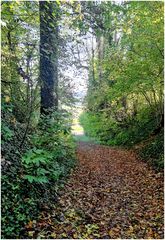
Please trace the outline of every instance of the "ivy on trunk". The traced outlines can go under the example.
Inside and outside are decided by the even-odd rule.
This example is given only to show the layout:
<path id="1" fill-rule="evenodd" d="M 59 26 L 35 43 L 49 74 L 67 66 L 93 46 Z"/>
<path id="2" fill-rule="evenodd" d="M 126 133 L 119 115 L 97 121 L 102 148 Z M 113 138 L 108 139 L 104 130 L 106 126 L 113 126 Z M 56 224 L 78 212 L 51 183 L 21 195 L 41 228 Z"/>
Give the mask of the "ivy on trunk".
<path id="1" fill-rule="evenodd" d="M 58 107 L 58 28 L 57 24 L 58 14 L 58 5 L 54 2 L 41 1 L 39 2 L 40 14 L 40 69 L 41 91 L 41 114 L 50 112 L 49 111 L 49 109 L 53 108 L 57 109 Z"/>

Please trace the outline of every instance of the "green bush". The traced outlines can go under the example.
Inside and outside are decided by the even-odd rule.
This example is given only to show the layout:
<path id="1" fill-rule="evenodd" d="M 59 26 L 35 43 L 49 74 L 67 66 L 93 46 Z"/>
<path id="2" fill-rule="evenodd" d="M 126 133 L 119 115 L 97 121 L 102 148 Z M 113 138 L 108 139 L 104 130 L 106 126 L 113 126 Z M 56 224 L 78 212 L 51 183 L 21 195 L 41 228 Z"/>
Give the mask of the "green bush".
<path id="1" fill-rule="evenodd" d="M 143 108 L 137 115 L 136 118 L 131 118 L 129 117 L 122 122 L 118 122 L 110 116 L 109 115 L 102 112 L 97 113 L 97 114 L 93 112 L 84 112 L 80 117 L 80 122 L 83 127 L 86 134 L 87 135 L 91 137 L 94 137 L 103 143 L 108 145 L 131 146 L 145 139 L 150 136 L 150 135 L 157 126 L 157 122 L 155 118 L 155 114 L 151 113 L 153 112 L 147 108 Z"/>
<path id="2" fill-rule="evenodd" d="M 93 115 L 89 113 L 82 113 L 80 117 L 80 124 L 83 126 L 85 134 L 88 136 L 94 137 L 98 137 L 98 133 L 100 128 L 99 123 L 100 125 L 99 116 L 97 115 Z"/>
<path id="3" fill-rule="evenodd" d="M 106 143 L 109 138 L 109 134 L 113 134 L 112 127 L 112 125 L 115 123 L 112 121 L 107 121 L 107 119 L 105 115 L 97 113 L 98 114 L 94 114 L 90 112 L 83 112 L 80 116 L 80 124 L 83 126 L 85 134 L 88 136 L 92 137 L 101 142 L 102 142 Z"/>
<path id="4" fill-rule="evenodd" d="M 21 157 L 27 149 L 30 149 L 30 144 L 27 139 L 22 149 L 19 148 L 20 143 L 22 138 L 23 126 L 16 121 L 14 116 L 12 112 L 14 107 L 9 103 L 5 103 L 2 98 L 2 106 L 1 111 L 2 115 L 1 130 L 1 144 L 2 160 L 1 167 L 2 165 L 1 178 L 1 190 L 2 194 L 1 203 L 2 208 L 1 215 L 1 220 L 2 238 L 18 238 L 19 234 L 22 230 L 24 223 L 28 222 L 31 218 L 31 217 L 35 215 L 37 211 L 37 204 L 34 199 L 28 197 L 26 185 L 24 185 L 24 181 L 22 181 L 22 174 Z"/>
<path id="5" fill-rule="evenodd" d="M 107 116 L 103 113 L 85 112 L 80 116 L 80 122 L 83 127 L 86 134 L 91 137 L 95 137 L 95 139 L 106 145 L 130 147 L 136 144 L 141 142 L 146 139 L 150 138 L 150 137 L 153 132 L 157 127 L 157 119 L 155 119 L 155 115 L 151 109 L 147 108 L 143 108 L 137 114 L 136 118 L 128 118 L 124 120 L 126 121 L 121 122 L 117 122 L 109 116 Z M 150 162 L 155 168 L 159 169 L 163 168 L 164 164 L 163 157 L 164 144 L 163 139 L 164 139 L 163 130 L 160 134 L 155 137 L 155 139 L 150 141 L 140 152 L 141 157 Z"/>
<path id="6" fill-rule="evenodd" d="M 141 149 L 140 149 L 139 153 L 142 158 L 148 161 L 155 167 L 159 170 L 164 168 L 164 153 L 164 131 L 162 128 L 162 131 L 151 141 Z"/>
<path id="7" fill-rule="evenodd" d="M 31 140 L 34 147 L 25 154 L 22 159 L 22 163 L 24 170 L 24 179 L 31 183 L 33 182 L 40 183 L 49 183 L 49 184 L 53 181 L 57 181 L 62 177 L 66 175 L 66 174 L 74 164 L 74 145 L 73 140 L 70 134 L 70 130 L 69 126 L 65 121 L 61 121 L 61 114 L 57 113 L 53 113 L 52 115 L 44 116 L 40 122 L 37 130 L 35 134 L 33 135 Z"/>
<path id="8" fill-rule="evenodd" d="M 24 238 L 24 226 L 31 220 L 37 219 L 39 213 L 44 204 L 49 207 L 57 201 L 57 192 L 59 188 L 63 183 L 67 175 L 75 164 L 75 148 L 73 140 L 70 133 L 69 118 L 66 112 L 52 113 L 51 115 L 43 117 L 39 123 L 36 129 L 33 129 L 33 134 L 28 133 L 26 140 L 22 148 L 19 147 L 22 139 L 23 126 L 15 121 L 11 121 L 14 117 L 12 113 L 12 106 L 3 104 L 2 107 L 2 164 L 2 179 L 1 183 L 2 195 L 2 238 Z"/>

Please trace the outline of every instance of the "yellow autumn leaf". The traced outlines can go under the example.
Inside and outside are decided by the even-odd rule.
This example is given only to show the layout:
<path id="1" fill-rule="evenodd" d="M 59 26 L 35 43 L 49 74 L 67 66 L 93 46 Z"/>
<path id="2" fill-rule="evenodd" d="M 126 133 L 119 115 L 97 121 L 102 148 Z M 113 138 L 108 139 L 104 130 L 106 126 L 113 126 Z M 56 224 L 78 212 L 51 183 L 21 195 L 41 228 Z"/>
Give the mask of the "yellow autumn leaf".
<path id="1" fill-rule="evenodd" d="M 114 234 L 113 230 L 109 230 L 108 233 L 110 237 Z"/>
<path id="2" fill-rule="evenodd" d="M 128 231 L 127 229 L 127 234 L 132 234 L 134 232 L 134 228 L 131 226 L 130 225 Z"/>
<path id="3" fill-rule="evenodd" d="M 74 233 L 73 236 L 74 239 L 77 239 L 78 238 L 78 234 L 76 233 Z"/>
<path id="4" fill-rule="evenodd" d="M 59 6 L 61 4 L 59 0 L 56 0 L 56 2 Z"/>
<path id="5" fill-rule="evenodd" d="M 56 233 L 51 233 L 51 238 L 52 236 L 55 240 L 57 236 L 57 234 Z"/>
<path id="6" fill-rule="evenodd" d="M 74 0 L 70 0 L 70 4 L 73 4 L 74 2 Z"/>
<path id="7" fill-rule="evenodd" d="M 130 28 L 127 30 L 127 34 L 131 34 L 132 30 Z"/>
<path id="8" fill-rule="evenodd" d="M 83 18 L 83 14 L 80 14 L 79 19 L 82 20 Z"/>
<path id="9" fill-rule="evenodd" d="M 16 3 L 19 4 L 20 4 L 20 1 L 19 0 L 15 0 Z"/>
<path id="10" fill-rule="evenodd" d="M 14 124 L 16 123 L 16 118 L 14 118 L 10 121 Z"/>
<path id="11" fill-rule="evenodd" d="M 77 4 L 75 11 L 79 13 L 81 12 L 81 5 L 79 4 Z"/>
<path id="12" fill-rule="evenodd" d="M 33 234 L 36 232 L 34 231 L 29 231 L 28 234 L 30 237 L 33 237 Z"/>
<path id="13" fill-rule="evenodd" d="M 120 230 L 120 228 L 117 224 L 117 227 L 115 227 L 109 230 L 108 233 L 110 237 L 116 235 L 114 234 L 118 234 Z"/>
<path id="14" fill-rule="evenodd" d="M 10 97 L 8 96 L 5 97 L 5 101 L 6 103 L 10 102 Z"/>
<path id="15" fill-rule="evenodd" d="M 33 226 L 33 221 L 30 220 L 27 226 L 28 228 L 32 228 Z"/>
<path id="16" fill-rule="evenodd" d="M 66 233 L 62 233 L 61 236 L 63 237 L 67 237 L 67 234 Z"/>

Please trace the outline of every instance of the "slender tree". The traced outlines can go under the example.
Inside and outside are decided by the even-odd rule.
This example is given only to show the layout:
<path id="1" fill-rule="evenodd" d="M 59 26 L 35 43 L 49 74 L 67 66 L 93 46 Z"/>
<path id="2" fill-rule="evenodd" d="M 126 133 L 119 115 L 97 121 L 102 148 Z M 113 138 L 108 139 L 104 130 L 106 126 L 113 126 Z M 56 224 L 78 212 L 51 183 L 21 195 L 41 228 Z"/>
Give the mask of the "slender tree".
<path id="1" fill-rule="evenodd" d="M 53 107 L 57 109 L 58 107 L 58 52 L 58 28 L 57 24 L 58 14 L 59 7 L 58 9 L 58 4 L 55 2 L 40 1 L 39 3 L 40 13 L 40 69 L 41 91 L 41 114 L 44 113 L 48 112 L 47 110 Z"/>

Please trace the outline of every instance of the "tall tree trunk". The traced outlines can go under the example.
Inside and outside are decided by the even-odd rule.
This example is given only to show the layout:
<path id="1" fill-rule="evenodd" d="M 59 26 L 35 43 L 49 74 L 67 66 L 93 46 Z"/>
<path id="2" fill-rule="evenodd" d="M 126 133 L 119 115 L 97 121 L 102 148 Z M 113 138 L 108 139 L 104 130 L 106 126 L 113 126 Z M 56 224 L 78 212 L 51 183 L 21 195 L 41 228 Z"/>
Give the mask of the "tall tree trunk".
<path id="1" fill-rule="evenodd" d="M 104 37 L 103 35 L 98 37 L 97 38 L 97 42 L 98 58 L 98 71 L 99 83 L 101 83 L 103 73 L 102 75 L 102 61 L 104 57 Z"/>
<path id="2" fill-rule="evenodd" d="M 96 83 L 95 79 L 96 81 L 95 76 L 95 70 L 94 61 L 95 55 L 94 48 L 94 44 L 93 35 L 92 37 L 92 77 L 93 85 L 94 87 Z"/>
<path id="3" fill-rule="evenodd" d="M 44 114 L 48 113 L 49 109 L 53 108 L 57 109 L 58 107 L 58 53 L 57 55 L 58 49 L 58 25 L 57 27 L 58 13 L 59 9 L 58 8 L 58 4 L 55 2 L 40 1 L 39 3 L 40 13 L 40 69 L 41 91 L 41 114 L 46 113 Z"/>

